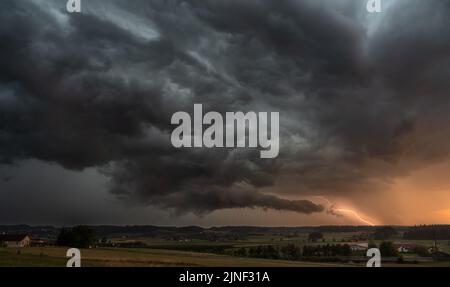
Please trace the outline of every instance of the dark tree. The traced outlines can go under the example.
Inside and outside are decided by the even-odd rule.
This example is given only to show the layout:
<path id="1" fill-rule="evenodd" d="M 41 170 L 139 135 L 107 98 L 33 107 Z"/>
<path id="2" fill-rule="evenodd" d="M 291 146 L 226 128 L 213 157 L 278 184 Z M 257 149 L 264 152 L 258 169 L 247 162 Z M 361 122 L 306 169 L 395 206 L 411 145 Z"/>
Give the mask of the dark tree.
<path id="1" fill-rule="evenodd" d="M 391 242 L 382 242 L 380 245 L 380 252 L 383 257 L 394 257 L 398 256 L 398 252 L 393 243 Z"/>
<path id="2" fill-rule="evenodd" d="M 424 257 L 429 256 L 430 254 L 427 248 L 424 246 L 423 246 L 420 245 L 415 247 L 414 252 L 418 255 Z"/>
<path id="3" fill-rule="evenodd" d="M 323 234 L 320 232 L 313 232 L 309 234 L 308 239 L 309 241 L 316 242 L 319 240 L 323 239 Z"/>
<path id="4" fill-rule="evenodd" d="M 67 229 L 63 228 L 60 233 L 56 241 L 56 245 L 61 246 L 80 248 L 88 248 L 95 244 L 96 239 L 95 234 L 93 230 L 86 226 L 76 226 L 71 229 Z"/>

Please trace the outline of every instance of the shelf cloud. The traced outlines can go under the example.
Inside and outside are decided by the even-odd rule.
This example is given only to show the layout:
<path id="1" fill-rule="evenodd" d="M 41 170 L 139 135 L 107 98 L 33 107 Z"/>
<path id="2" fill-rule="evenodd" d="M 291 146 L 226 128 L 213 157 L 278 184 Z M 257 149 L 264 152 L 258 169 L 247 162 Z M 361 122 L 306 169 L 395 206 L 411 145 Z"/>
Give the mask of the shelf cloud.
<path id="1" fill-rule="evenodd" d="M 380 15 L 368 15 L 365 4 L 358 0 L 226 1 L 84 1 L 82 13 L 67 14 L 64 1 L 2 0 L 0 5 L 0 160 L 4 166 L 11 166 L 23 160 L 33 159 L 56 164 L 64 169 L 79 171 L 94 167 L 110 180 L 109 189 L 119 199 L 170 210 L 178 214 L 190 212 L 200 215 L 226 208 L 262 208 L 310 214 L 324 211 L 324 206 L 305 199 L 309 196 L 327 194 L 350 197 L 354 194 L 368 193 L 387 187 L 394 178 L 406 176 L 415 170 L 448 159 L 450 132 L 445 123 L 450 122 L 448 94 L 450 87 L 450 1 L 395 0 Z M 176 111 L 190 111 L 194 103 L 202 103 L 205 109 L 224 113 L 230 111 L 280 112 L 280 155 L 274 159 L 261 159 L 256 150 L 235 148 L 223 149 L 176 149 L 170 144 L 171 116 Z"/>

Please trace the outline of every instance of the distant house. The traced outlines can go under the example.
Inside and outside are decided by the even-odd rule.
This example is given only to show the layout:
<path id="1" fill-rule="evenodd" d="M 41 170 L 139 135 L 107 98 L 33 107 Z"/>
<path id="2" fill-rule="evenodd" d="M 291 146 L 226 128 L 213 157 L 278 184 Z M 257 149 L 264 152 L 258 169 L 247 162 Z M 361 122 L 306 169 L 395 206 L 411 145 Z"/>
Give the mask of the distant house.
<path id="1" fill-rule="evenodd" d="M 350 247 L 351 251 L 355 252 L 360 251 L 364 251 L 368 250 L 368 243 L 361 243 L 357 244 L 354 244 L 350 245 Z"/>
<path id="2" fill-rule="evenodd" d="M 20 248 L 29 246 L 31 241 L 31 237 L 29 235 L 11 234 L 0 234 L 0 246 L 2 246 L 10 248 Z"/>
<path id="3" fill-rule="evenodd" d="M 432 254 L 441 252 L 440 248 L 436 245 L 434 245 L 428 248 L 428 252 Z"/>
<path id="4" fill-rule="evenodd" d="M 399 253 L 409 253 L 414 252 L 417 247 L 417 245 L 415 244 L 400 244 L 396 246 Z"/>

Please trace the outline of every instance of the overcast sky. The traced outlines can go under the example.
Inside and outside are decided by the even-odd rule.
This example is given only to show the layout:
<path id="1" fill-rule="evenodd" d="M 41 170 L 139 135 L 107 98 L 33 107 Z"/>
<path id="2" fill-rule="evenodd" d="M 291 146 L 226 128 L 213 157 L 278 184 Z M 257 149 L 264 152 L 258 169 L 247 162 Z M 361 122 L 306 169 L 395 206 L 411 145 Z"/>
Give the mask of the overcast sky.
<path id="1" fill-rule="evenodd" d="M 292 0 L 154 1 L 96 0 L 82 1 L 82 14 L 67 14 L 65 0 L 1 0 L 0 8 L 0 223 L 59 224 L 106 224 L 222 225 L 226 224 L 279 225 L 363 224 L 351 214 L 330 212 L 331 208 L 351 209 L 375 224 L 450 223 L 450 218 L 450 144 L 450 2 L 445 0 L 383 0 L 383 13 L 369 14 L 363 0 Z M 274 159 L 261 159 L 256 149 L 175 149 L 170 142 L 172 114 L 177 111 L 193 112 L 193 103 L 201 103 L 206 111 L 280 112 L 280 155 Z"/>

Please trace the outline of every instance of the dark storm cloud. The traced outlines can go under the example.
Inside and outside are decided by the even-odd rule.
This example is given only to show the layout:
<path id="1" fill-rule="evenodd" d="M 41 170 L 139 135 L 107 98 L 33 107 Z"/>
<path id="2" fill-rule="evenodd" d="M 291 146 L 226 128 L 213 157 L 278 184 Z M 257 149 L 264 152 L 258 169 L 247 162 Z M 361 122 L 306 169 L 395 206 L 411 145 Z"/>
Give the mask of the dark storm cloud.
<path id="1" fill-rule="evenodd" d="M 82 14 L 67 15 L 64 11 L 65 1 L 36 2 L 21 0 L 5 0 L 0 3 L 0 82 L 0 161 L 10 164 L 23 159 L 36 159 L 56 163 L 68 169 L 80 170 L 95 166 L 111 179 L 111 191 L 120 198 L 186 212 L 202 214 L 222 208 L 254 207 L 310 213 L 323 211 L 323 207 L 306 200 L 291 200 L 261 192 L 262 188 L 288 183 L 289 188 L 279 191 L 303 196 L 320 193 L 351 193 L 374 188 L 448 154 L 446 133 L 429 133 L 429 127 L 448 119 L 450 62 L 449 4 L 445 1 L 398 1 L 386 11 L 374 33 L 369 31 L 375 23 L 364 10 L 366 5 L 359 0 L 331 1 L 132 1 L 88 1 Z M 170 143 L 170 116 L 178 110 L 191 111 L 194 103 L 203 103 L 205 110 L 228 111 L 279 111 L 281 118 L 281 153 L 277 160 L 261 160 L 253 150 L 175 150 Z"/>

